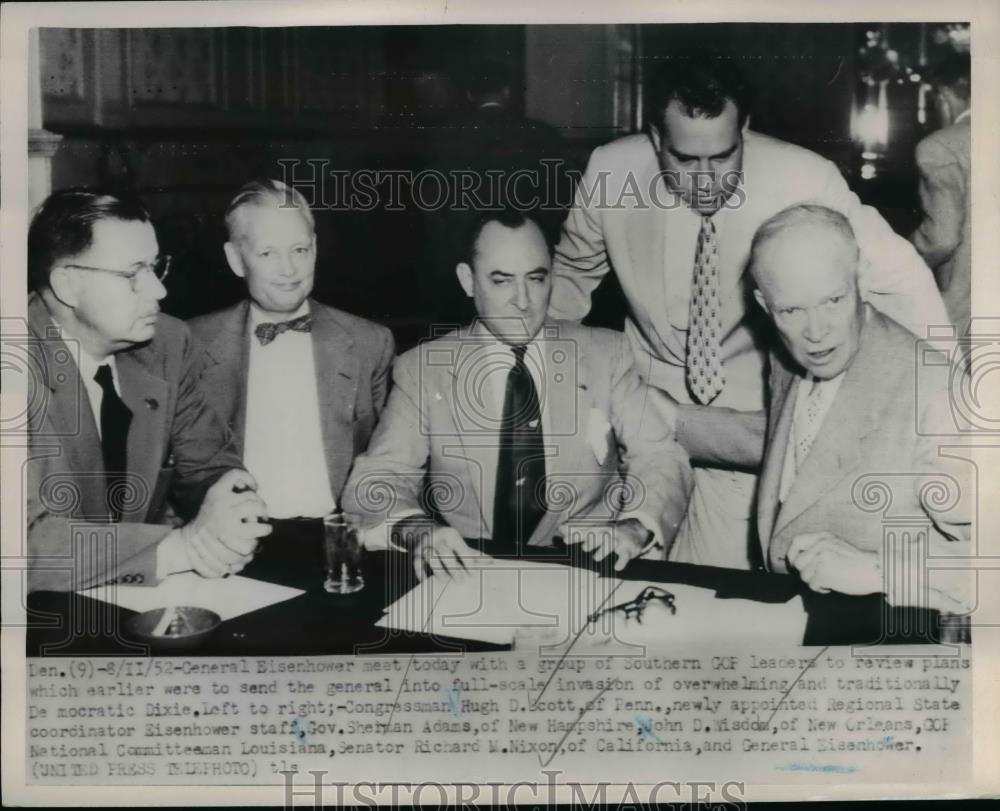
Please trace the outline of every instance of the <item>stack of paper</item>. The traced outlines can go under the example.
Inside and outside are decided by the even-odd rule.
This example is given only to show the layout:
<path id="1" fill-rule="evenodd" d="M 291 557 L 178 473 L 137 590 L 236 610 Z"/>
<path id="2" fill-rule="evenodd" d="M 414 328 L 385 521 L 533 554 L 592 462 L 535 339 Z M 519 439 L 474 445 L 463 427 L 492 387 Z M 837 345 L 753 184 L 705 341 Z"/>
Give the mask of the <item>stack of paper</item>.
<path id="1" fill-rule="evenodd" d="M 516 637 L 536 640 L 545 647 L 574 646 L 660 646 L 715 640 L 731 642 L 748 640 L 800 645 L 804 635 L 807 617 L 800 596 L 782 604 L 716 598 L 714 590 L 691 586 L 604 578 L 591 571 L 561 565 L 520 561 L 495 560 L 454 581 L 440 575 L 429 578 L 388 607 L 379 625 L 391 629 L 511 645 Z M 676 614 L 659 601 L 649 602 L 639 619 L 620 610 L 602 615 L 596 622 L 588 623 L 590 614 L 634 599 L 649 586 L 667 590 L 675 597 Z"/>
<path id="2" fill-rule="evenodd" d="M 113 585 L 97 587 L 77 592 L 85 596 L 111 603 L 139 612 L 172 606 L 188 606 L 204 608 L 215 612 L 224 621 L 297 596 L 304 591 L 239 576 L 212 579 L 204 578 L 193 572 L 169 575 L 155 587 Z"/>

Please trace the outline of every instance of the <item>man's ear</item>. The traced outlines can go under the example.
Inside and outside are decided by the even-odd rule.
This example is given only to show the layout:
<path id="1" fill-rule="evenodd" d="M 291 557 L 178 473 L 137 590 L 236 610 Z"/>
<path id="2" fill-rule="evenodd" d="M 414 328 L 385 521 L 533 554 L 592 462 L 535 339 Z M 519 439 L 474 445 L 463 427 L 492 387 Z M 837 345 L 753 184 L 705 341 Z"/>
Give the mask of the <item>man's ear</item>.
<path id="1" fill-rule="evenodd" d="M 661 150 L 661 144 L 662 142 L 661 135 L 658 129 L 654 124 L 650 123 L 648 126 L 648 134 L 655 150 L 658 154 Z"/>
<path id="2" fill-rule="evenodd" d="M 79 280 L 75 275 L 62 268 L 56 268 L 51 271 L 49 277 L 49 288 L 58 301 L 68 307 L 72 308 L 77 306 L 79 298 L 78 284 Z"/>
<path id="3" fill-rule="evenodd" d="M 762 293 L 758 288 L 753 291 L 754 297 L 759 306 L 767 313 L 770 314 L 770 310 Z"/>
<path id="4" fill-rule="evenodd" d="M 462 262 L 456 266 L 456 273 L 459 281 L 468 298 L 473 296 L 473 273 L 472 269 L 468 263 Z"/>
<path id="5" fill-rule="evenodd" d="M 246 272 L 238 247 L 235 243 L 228 241 L 224 245 L 224 249 L 228 265 L 234 274 L 241 278 L 245 278 Z"/>

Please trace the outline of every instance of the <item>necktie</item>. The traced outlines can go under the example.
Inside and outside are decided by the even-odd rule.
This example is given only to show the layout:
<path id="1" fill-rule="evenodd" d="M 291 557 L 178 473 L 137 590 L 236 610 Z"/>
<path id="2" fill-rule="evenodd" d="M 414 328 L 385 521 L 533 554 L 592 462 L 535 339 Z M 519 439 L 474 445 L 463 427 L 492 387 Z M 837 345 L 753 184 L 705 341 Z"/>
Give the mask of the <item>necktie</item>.
<path id="1" fill-rule="evenodd" d="M 513 546 L 519 551 L 525 545 L 546 511 L 544 487 L 545 468 L 544 441 L 538 395 L 532 378 L 524 362 L 526 346 L 511 347 L 516 361 L 507 377 L 501 427 L 494 507 L 493 540 Z"/>
<path id="2" fill-rule="evenodd" d="M 721 352 L 721 305 L 719 293 L 718 262 L 718 245 L 715 226 L 710 217 L 703 217 L 696 250 L 689 318 L 687 342 L 686 373 L 689 389 L 699 403 L 708 404 L 718 396 L 725 384 Z"/>
<path id="3" fill-rule="evenodd" d="M 257 325 L 255 329 L 255 335 L 264 347 L 280 335 L 288 330 L 307 333 L 311 333 L 311 315 L 308 313 L 291 320 L 282 322 L 264 322 Z"/>
<path id="4" fill-rule="evenodd" d="M 821 387 L 818 380 L 813 379 L 812 381 L 803 381 L 800 385 L 811 386 L 805 400 L 796 411 L 794 427 L 795 437 L 795 462 L 796 472 L 801 470 L 810 449 L 816 437 L 821 422 L 819 416 L 821 401 Z"/>
<path id="5" fill-rule="evenodd" d="M 123 486 L 127 467 L 126 447 L 128 434 L 132 413 L 119 396 L 115 388 L 109 364 L 101 364 L 93 378 L 100 386 L 102 390 L 100 413 L 101 439 L 106 481 L 106 502 L 113 521 L 118 521 L 121 516 L 121 505 L 124 498 Z"/>

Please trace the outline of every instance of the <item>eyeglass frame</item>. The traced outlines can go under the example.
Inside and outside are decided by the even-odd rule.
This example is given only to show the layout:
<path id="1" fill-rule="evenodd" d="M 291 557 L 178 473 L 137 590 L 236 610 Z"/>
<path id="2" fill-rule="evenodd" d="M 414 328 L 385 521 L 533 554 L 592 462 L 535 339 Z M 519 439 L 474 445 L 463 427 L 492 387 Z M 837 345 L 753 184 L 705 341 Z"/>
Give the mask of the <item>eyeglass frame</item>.
<path id="1" fill-rule="evenodd" d="M 588 625 L 595 624 L 603 616 L 619 610 L 623 611 L 626 619 L 634 615 L 637 621 L 641 624 L 644 611 L 647 605 L 655 599 L 663 602 L 670 611 L 672 615 L 676 615 L 677 611 L 674 594 L 661 587 L 655 586 L 648 586 L 634 598 L 628 601 L 604 608 L 599 609 L 588 616 L 587 620 Z"/>
<path id="2" fill-rule="evenodd" d="M 168 253 L 157 257 L 155 263 L 142 263 L 137 269 L 129 271 L 119 270 L 73 263 L 65 263 L 58 266 L 60 267 L 83 270 L 93 272 L 101 272 L 127 279 L 133 292 L 138 292 L 138 284 L 137 280 L 144 271 L 149 271 L 161 284 L 169 274 L 172 257 Z M 156 265 L 163 265 L 163 274 L 157 273 Z"/>

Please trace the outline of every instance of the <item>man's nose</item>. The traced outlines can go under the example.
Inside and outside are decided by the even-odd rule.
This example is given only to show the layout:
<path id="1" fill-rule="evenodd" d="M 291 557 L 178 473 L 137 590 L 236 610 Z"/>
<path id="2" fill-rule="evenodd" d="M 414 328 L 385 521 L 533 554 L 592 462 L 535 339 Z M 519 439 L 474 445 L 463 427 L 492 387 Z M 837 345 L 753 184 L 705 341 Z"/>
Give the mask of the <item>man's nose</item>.
<path id="1" fill-rule="evenodd" d="M 515 287 L 514 305 L 520 310 L 526 310 L 529 302 L 527 287 L 524 283 L 518 283 Z"/>
<path id="2" fill-rule="evenodd" d="M 281 275 L 286 277 L 295 275 L 296 269 L 294 264 L 290 255 L 281 255 L 279 259 L 279 266 L 278 270 Z"/>
<path id="3" fill-rule="evenodd" d="M 811 342 L 817 342 L 823 339 L 828 331 L 828 326 L 826 318 L 817 310 L 811 309 L 807 311 L 807 321 L 805 327 L 804 334 L 806 339 Z"/>
<path id="4" fill-rule="evenodd" d="M 143 297 L 159 301 L 166 297 L 167 291 L 164 284 L 155 274 L 152 270 L 148 269 L 142 273 L 138 280 L 141 286 L 139 289 Z"/>

